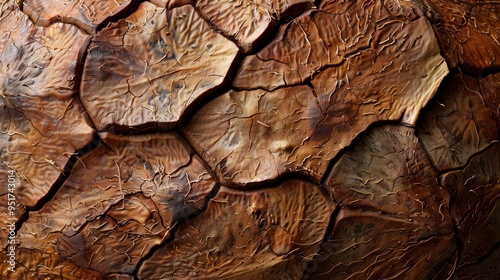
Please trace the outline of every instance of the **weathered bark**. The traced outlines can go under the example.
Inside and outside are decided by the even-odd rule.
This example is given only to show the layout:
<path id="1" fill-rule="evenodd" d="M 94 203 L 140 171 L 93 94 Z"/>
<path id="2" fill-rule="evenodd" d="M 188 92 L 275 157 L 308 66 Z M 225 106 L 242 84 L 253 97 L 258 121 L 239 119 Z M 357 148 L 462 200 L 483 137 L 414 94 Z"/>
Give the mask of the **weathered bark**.
<path id="1" fill-rule="evenodd" d="M 493 1 L 419 0 L 358 0 L 208 1 L 204 0 L 78 1 L 0 0 L 0 220 L 0 279 L 466 279 L 500 279 L 500 210 L 500 4 Z"/>

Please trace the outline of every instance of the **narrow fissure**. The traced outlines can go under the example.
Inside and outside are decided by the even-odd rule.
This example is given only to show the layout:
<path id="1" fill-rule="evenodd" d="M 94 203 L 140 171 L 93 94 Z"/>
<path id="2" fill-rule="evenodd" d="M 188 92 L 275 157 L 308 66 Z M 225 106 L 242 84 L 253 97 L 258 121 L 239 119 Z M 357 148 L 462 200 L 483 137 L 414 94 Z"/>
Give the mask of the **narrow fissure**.
<path id="1" fill-rule="evenodd" d="M 211 191 L 206 197 L 202 206 L 198 210 L 187 217 L 184 217 L 181 221 L 176 223 L 165 235 L 165 236 L 170 232 L 170 237 L 163 240 L 158 244 L 152 247 L 146 255 L 140 259 L 133 273 L 135 279 L 143 279 L 138 276 L 140 270 L 144 263 L 151 258 L 155 254 L 157 250 L 162 248 L 175 239 L 175 234 L 181 225 L 188 224 L 189 220 L 199 215 L 205 211 L 208 207 L 209 202 L 218 194 L 220 188 L 220 184 L 215 184 L 214 188 Z"/>
<path id="2" fill-rule="evenodd" d="M 340 204 L 337 204 L 334 209 L 330 217 L 328 225 L 326 229 L 325 235 L 318 249 L 318 250 L 309 262 L 306 269 L 302 275 L 301 280 L 308 280 L 312 276 L 313 276 L 318 267 L 318 264 L 322 261 L 317 258 L 323 257 L 319 253 L 323 248 L 327 251 L 331 251 L 331 248 L 328 247 L 328 243 L 329 237 L 333 230 L 340 212 L 341 208 Z"/>
<path id="3" fill-rule="evenodd" d="M 77 161 L 83 156 L 89 153 L 97 147 L 98 147 L 101 142 L 101 140 L 98 133 L 94 133 L 93 137 L 89 143 L 71 155 L 62 172 L 47 193 L 37 201 L 37 203 L 31 207 L 26 207 L 26 212 L 20 217 L 16 223 L 16 232 L 21 228 L 24 223 L 29 217 L 29 213 L 33 211 L 38 211 L 42 209 L 45 205 L 51 201 L 66 181 L 70 175 L 73 168 Z"/>

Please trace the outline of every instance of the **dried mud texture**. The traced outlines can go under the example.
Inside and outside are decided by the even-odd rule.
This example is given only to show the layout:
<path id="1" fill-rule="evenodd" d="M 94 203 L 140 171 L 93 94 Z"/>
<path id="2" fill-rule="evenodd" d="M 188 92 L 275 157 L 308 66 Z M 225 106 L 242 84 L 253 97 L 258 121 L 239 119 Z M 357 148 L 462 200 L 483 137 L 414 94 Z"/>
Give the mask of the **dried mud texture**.
<path id="1" fill-rule="evenodd" d="M 244 192 L 224 188 L 210 201 L 206 210 L 200 215 L 178 228 L 174 239 L 152 255 L 139 270 L 139 278 L 144 279 L 260 279 L 299 279 L 306 267 L 309 258 L 318 248 L 324 236 L 333 207 L 333 203 L 327 199 L 316 185 L 298 180 L 289 180 L 277 186 L 270 186 L 264 190 Z"/>
<path id="2" fill-rule="evenodd" d="M 127 137 L 118 137 L 111 135 L 104 135 L 103 144 L 81 159 L 75 166 L 72 173 L 56 195 L 40 211 L 32 212 L 17 234 L 18 238 L 22 239 L 21 246 L 25 251 L 37 251 L 41 249 L 47 254 L 72 261 L 78 267 L 87 268 L 105 275 L 116 273 L 132 273 L 139 262 L 152 248 L 170 237 L 170 232 L 175 224 L 202 210 L 207 196 L 216 185 L 198 159 L 186 150 L 174 134 Z M 75 277 L 66 271 L 61 276 L 65 279 Z M 28 259 L 26 263 L 20 262 L 22 266 L 30 267 L 33 261 Z M 40 248 L 40 240 L 44 240 L 46 246 Z"/>
<path id="3" fill-rule="evenodd" d="M 104 279 L 99 273 L 86 268 L 74 263 L 70 258 L 61 258 L 61 256 L 55 253 L 50 251 L 50 249 L 41 248 L 34 250 L 21 248 L 18 252 L 17 261 L 21 264 L 27 264 L 27 266 L 19 266 L 16 274 L 25 276 L 17 279 L 97 279 L 95 280 Z M 34 260 L 37 260 L 36 266 L 29 266 Z"/>
<path id="4" fill-rule="evenodd" d="M 349 57 L 343 65 L 325 69 L 311 81 L 312 88 L 302 85 L 280 88 L 271 92 L 261 89 L 242 91 L 230 91 L 210 102 L 197 112 L 185 129 L 185 135 L 198 152 L 227 184 L 242 185 L 276 179 L 281 174 L 297 171 L 310 175 L 317 181 L 321 180 L 330 161 L 360 133 L 376 121 L 401 119 L 406 123 L 415 124 L 420 110 L 434 94 L 441 80 L 448 72 L 436 42 L 425 37 L 433 36 L 429 23 L 423 18 L 409 24 L 404 28 L 400 23 L 390 24 L 373 40 L 376 47 Z M 404 48 L 405 55 L 393 55 Z M 256 81 L 246 76 L 242 81 Z M 396 42 L 396 38 L 405 38 Z M 414 63 L 421 66 L 415 68 Z"/>
<path id="5" fill-rule="evenodd" d="M 409 279 L 430 279 L 440 271 L 444 262 L 450 258 L 456 249 L 453 228 L 449 210 L 449 194 L 436 183 L 437 174 L 432 168 L 429 161 L 414 134 L 414 129 L 401 126 L 380 126 L 361 136 L 353 145 L 352 149 L 341 156 L 334 166 L 325 184 L 331 196 L 341 207 L 330 235 L 312 263 L 307 278 L 316 279 L 384 279 L 400 278 Z"/>
<path id="6" fill-rule="evenodd" d="M 103 144 L 78 161 L 71 174 L 54 198 L 39 211 L 30 213 L 29 218 L 18 233 L 23 248 L 35 250 L 39 249 L 39 241 L 44 239 L 47 245 L 45 250 L 72 260 L 79 265 L 105 274 L 122 272 L 131 274 L 142 257 L 148 254 L 150 249 L 170 237 L 170 232 L 175 224 L 202 210 L 206 199 L 216 185 L 197 157 L 190 153 L 177 138 L 175 134 L 156 134 L 148 136 L 126 136 L 119 137 L 109 134 L 103 134 Z"/>
<path id="7" fill-rule="evenodd" d="M 82 100 L 97 128 L 101 130 L 120 130 L 128 132 L 134 127 L 138 130 L 158 127 L 164 129 L 174 126 L 190 106 L 199 99 L 203 98 L 223 82 L 238 52 L 238 47 L 211 29 L 197 14 L 192 6 L 185 6 L 168 11 L 144 1 L 135 13 L 126 19 L 113 24 L 99 32 L 90 46 L 84 70 L 81 91 Z"/>
<path id="8" fill-rule="evenodd" d="M 452 0 L 448 1 L 432 0 L 415 0 L 415 7 L 419 7 L 422 13 L 426 15 L 431 21 L 436 32 L 436 35 L 440 43 L 443 54 L 451 68 L 459 68 L 474 75 L 498 70 L 500 66 L 500 20 L 500 5 L 493 1 L 464 1 Z"/>
<path id="9" fill-rule="evenodd" d="M 413 71 L 426 66 L 417 67 L 421 63 L 431 63 L 439 60 L 439 50 L 434 34 L 430 25 L 424 22 L 414 23 L 409 22 L 414 16 L 404 17 L 404 21 L 398 19 L 399 11 L 392 15 L 381 1 L 322 1 L 317 10 L 310 10 L 295 20 L 281 27 L 280 31 L 274 40 L 254 55 L 248 56 L 244 59 L 233 83 L 234 87 L 241 89 L 249 89 L 262 88 L 268 90 L 272 90 L 278 87 L 297 84 L 309 80 L 326 67 L 337 67 L 346 63 L 347 58 L 367 52 L 375 57 L 381 58 L 387 55 L 391 58 L 403 57 L 410 64 Z M 397 73 L 401 78 L 412 77 L 410 72 Z M 394 63 L 393 68 L 398 69 L 405 69 L 404 65 Z M 357 75 L 345 76 L 346 83 Z M 387 64 L 380 63 L 378 71 L 382 70 Z M 370 61 L 369 67 L 376 65 L 376 61 Z M 382 77 L 387 72 L 381 71 Z M 416 27 L 417 34 L 412 33 Z M 379 52 L 385 51 L 383 55 Z"/>
<path id="10" fill-rule="evenodd" d="M 76 66 L 81 61 L 82 49 L 90 38 L 75 27 L 66 24 L 58 23 L 46 28 L 36 27 L 18 10 L 3 10 L 0 28 L 6 36 L 0 37 L 0 132 L 2 171 L 15 170 L 17 174 L 17 198 L 24 206 L 33 207 L 43 198 L 62 173 L 66 165 L 72 155 L 91 141 L 93 130 L 87 123 L 86 114 L 79 100 L 75 98 L 75 84 Z M 6 186 L 6 176 L 0 179 L 2 186 Z"/>
<path id="11" fill-rule="evenodd" d="M 230 38 L 246 53 L 254 51 L 272 32 L 275 28 L 279 20 L 291 18 L 302 11 L 313 6 L 313 0 L 262 0 L 222 1 L 215 6 L 211 0 L 197 0 L 195 6 L 201 16 L 227 37 Z"/>
<path id="12" fill-rule="evenodd" d="M 443 171 L 464 166 L 473 155 L 484 150 L 490 145 L 499 140 L 500 122 L 499 110 L 500 106 L 500 74 L 493 74 L 485 78 L 478 79 L 462 74 L 456 74 L 446 79 L 442 84 L 435 98 L 423 112 L 418 124 L 421 129 L 420 138 L 435 166 L 438 170 Z"/>
<path id="13" fill-rule="evenodd" d="M 328 156 L 321 153 L 321 149 L 315 149 L 316 143 L 308 141 L 315 128 L 310 116 L 319 111 L 312 91 L 307 85 L 288 88 L 284 88 L 271 92 L 261 90 L 247 91 L 230 91 L 210 102 L 196 113 L 187 126 L 182 130 L 198 152 L 215 171 L 224 184 L 241 185 L 268 181 L 277 178 L 286 171 L 295 171 L 299 170 L 320 178 L 319 169 L 325 170 L 327 163 L 323 156 Z M 312 167 L 313 163 L 318 164 Z"/>
<path id="14" fill-rule="evenodd" d="M 90 34 L 95 33 L 98 26 L 107 20 L 107 19 L 116 15 L 129 7 L 132 1 L 128 0 L 84 0 L 80 1 L 74 0 L 59 0 L 55 1 L 39 0 L 25 0 L 23 3 L 23 10 L 37 26 L 48 26 L 55 22 L 62 22 L 75 25 Z"/>
<path id="15" fill-rule="evenodd" d="M 76 1 L 0 0 L 0 111 L 0 279 L 305 279 L 500 279 L 499 215 L 500 179 L 500 76 L 498 72 L 500 4 L 493 1 L 459 2 L 455 0 L 344 0 L 214 1 L 196 0 L 106 1 Z M 15 184 L 13 201 L 7 184 Z M 7 254 L 15 245 L 15 261 Z M 14 235 L 16 244 L 7 244 Z"/>
<path id="16" fill-rule="evenodd" d="M 450 172 L 441 176 L 442 185 L 449 191 L 455 203 L 451 211 L 454 222 L 458 230 L 458 235 L 463 245 L 456 264 L 458 273 L 462 279 L 486 278 L 498 274 L 500 267 L 498 263 L 499 256 L 498 247 L 500 243 L 500 195 L 500 144 L 496 143 L 476 156 L 472 157 L 464 169 Z M 483 263 L 487 264 L 479 269 L 473 267 Z M 488 263 L 490 258 L 498 261 Z"/>

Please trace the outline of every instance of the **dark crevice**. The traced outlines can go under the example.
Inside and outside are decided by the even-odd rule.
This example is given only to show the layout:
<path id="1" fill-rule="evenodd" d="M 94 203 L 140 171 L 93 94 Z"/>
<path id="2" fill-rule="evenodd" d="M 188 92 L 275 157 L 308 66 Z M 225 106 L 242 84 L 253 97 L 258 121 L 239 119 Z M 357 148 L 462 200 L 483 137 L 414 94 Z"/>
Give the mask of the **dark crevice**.
<path id="1" fill-rule="evenodd" d="M 222 82 L 217 86 L 198 97 L 187 106 L 184 111 L 179 118 L 179 121 L 175 125 L 175 129 L 185 126 L 189 121 L 192 116 L 205 104 L 226 92 L 229 88 L 229 86 L 236 77 L 237 70 L 240 66 L 241 62 L 243 59 L 243 54 L 239 51 L 234 58 L 232 63 L 228 69 L 226 74 Z"/>
<path id="2" fill-rule="evenodd" d="M 447 61 L 447 63 L 449 70 L 449 74 L 447 75 L 453 75 L 462 73 L 463 74 L 467 76 L 475 78 L 479 80 L 488 76 L 491 75 L 499 74 L 500 72 L 500 67 L 491 66 L 484 69 L 472 69 L 469 66 L 462 63 L 459 63 L 456 67 L 452 68 L 450 66 Z M 442 52 L 440 56 L 443 56 Z"/>
<path id="3" fill-rule="evenodd" d="M 334 209 L 332 213 L 327 227 L 325 233 L 325 235 L 317 251 L 314 255 L 312 259 L 308 263 L 306 269 L 303 273 L 301 280 L 306 280 L 311 278 L 317 270 L 318 264 L 325 260 L 320 258 L 324 257 L 319 253 L 323 249 L 331 253 L 332 249 L 328 246 L 328 242 L 331 234 L 336 224 L 341 208 L 341 207 L 338 203 Z"/>
<path id="4" fill-rule="evenodd" d="M 115 15 L 110 16 L 103 20 L 103 22 L 95 27 L 81 22 L 76 18 L 65 19 L 64 16 L 58 15 L 56 17 L 49 19 L 47 23 L 43 24 L 38 24 L 38 19 L 33 18 L 26 13 L 24 7 L 24 1 L 19 1 L 18 5 L 19 9 L 23 14 L 27 16 L 34 26 L 41 27 L 47 27 L 53 24 L 58 23 L 62 23 L 75 26 L 75 27 L 89 35 L 92 35 L 100 31 L 111 23 L 127 17 L 131 15 L 136 12 L 140 4 L 146 1 L 138 0 L 131 0 L 129 4 Z M 33 16 L 41 17 L 35 11 Z"/>
<path id="5" fill-rule="evenodd" d="M 322 242 L 324 243 L 322 245 L 327 242 L 328 242 L 330 234 L 331 234 L 336 223 L 338 215 L 339 215 L 341 208 L 340 204 L 337 204 L 335 208 L 331 215 L 329 223 L 326 230 L 325 235 Z"/>
<path id="6" fill-rule="evenodd" d="M 337 163 L 343 155 L 360 141 L 359 139 L 368 134 L 373 130 L 378 127 L 389 126 L 401 126 L 413 128 L 415 132 L 417 130 L 407 124 L 402 122 L 403 114 L 399 119 L 395 120 L 380 120 L 370 124 L 370 125 L 358 133 L 357 133 L 356 137 L 352 139 L 350 144 L 339 151 L 335 157 L 331 159 L 327 168 L 321 180 L 321 185 L 323 186 L 327 184 L 327 180 L 330 174 Z"/>
<path id="7" fill-rule="evenodd" d="M 500 73 L 500 69 L 499 67 L 494 65 L 492 66 L 481 69 L 478 69 L 474 67 L 468 65 L 462 62 L 458 62 L 458 65 L 454 68 L 450 68 L 449 66 L 450 72 L 460 72 L 472 77 L 476 77 L 478 78 L 483 77 L 494 74 Z"/>
<path id="8" fill-rule="evenodd" d="M 36 204 L 30 207 L 26 207 L 26 211 L 19 219 L 16 223 L 16 232 L 21 228 L 23 224 L 29 217 L 29 212 L 34 211 L 38 211 L 42 209 L 45 205 L 51 201 L 70 175 L 73 168 L 79 159 L 81 157 L 89 153 L 97 147 L 101 143 L 101 139 L 97 133 L 94 134 L 91 140 L 88 144 L 81 148 L 71 155 L 62 172 L 47 193 L 42 197 L 38 200 Z"/>
<path id="9" fill-rule="evenodd" d="M 465 67 L 461 64 L 453 68 L 450 68 L 448 63 L 449 73 L 447 77 L 460 74 L 480 80 L 490 75 L 493 75 L 500 74 L 500 67 L 490 67 L 482 70 L 478 72 L 479 71 L 468 71 L 466 65 Z"/>
<path id="10" fill-rule="evenodd" d="M 84 46 L 82 46 L 81 52 L 78 56 L 77 60 L 77 64 L 75 68 L 74 87 L 76 94 L 74 94 L 73 99 L 77 99 L 81 105 L 85 112 L 85 119 L 88 125 L 94 129 L 96 128 L 95 124 L 91 118 L 87 113 L 88 111 L 85 106 L 81 99 L 80 95 L 80 91 L 82 80 L 84 67 L 87 57 L 89 49 L 91 43 L 91 39 L 89 39 Z"/>
<path id="11" fill-rule="evenodd" d="M 128 17 L 137 11 L 140 5 L 141 4 L 146 1 L 136 0 L 130 0 L 130 2 L 127 7 L 126 7 L 114 15 L 110 16 L 107 18 L 100 24 L 96 27 L 96 33 L 100 31 L 106 27 L 111 23 L 116 22 L 122 19 L 124 19 Z"/>
<path id="12" fill-rule="evenodd" d="M 188 153 L 192 155 L 196 155 L 198 159 L 208 172 L 213 180 L 218 184 L 216 185 L 221 185 L 221 181 L 220 180 L 216 174 L 213 169 L 211 169 L 209 165 L 202 156 L 198 154 L 191 144 L 187 139 L 180 129 L 177 135 L 177 139 L 181 142 L 188 152 Z M 192 160 L 192 156 L 191 156 L 191 162 Z"/>
<path id="13" fill-rule="evenodd" d="M 143 279 L 138 276 L 141 268 L 146 261 L 153 257 L 156 251 L 164 247 L 169 243 L 175 239 L 175 234 L 181 225 L 188 224 L 190 219 L 192 219 L 198 216 L 204 212 L 208 207 L 209 202 L 219 193 L 220 185 L 216 183 L 214 187 L 210 192 L 205 198 L 204 202 L 201 208 L 196 211 L 188 216 L 183 218 L 179 222 L 175 223 L 173 227 L 168 230 L 165 236 L 169 236 L 163 240 L 158 244 L 153 246 L 145 256 L 140 259 L 133 273 L 135 279 Z M 170 236 L 167 235 L 170 234 Z"/>
<path id="14" fill-rule="evenodd" d="M 198 15 L 214 30 L 221 35 L 234 43 L 240 50 L 240 51 L 246 55 L 252 55 L 258 53 L 280 34 L 281 27 L 301 16 L 305 15 L 315 9 L 315 4 L 312 2 L 301 3 L 295 4 L 287 9 L 285 13 L 281 14 L 279 20 L 276 12 L 271 13 L 272 18 L 268 26 L 262 33 L 262 35 L 251 43 L 248 51 L 245 51 L 237 42 L 235 36 L 228 35 L 215 24 L 211 22 L 210 18 L 206 17 L 197 5 L 193 5 Z"/>
<path id="15" fill-rule="evenodd" d="M 473 262 L 466 263 L 458 267 L 457 270 L 465 268 L 466 266 L 482 262 L 487 260 L 492 257 L 496 254 L 500 254 L 500 252 L 496 252 L 499 251 L 500 251 L 500 243 L 497 242 L 494 246 L 483 255 L 478 258 Z"/>
<path id="16" fill-rule="evenodd" d="M 483 69 L 483 70 L 479 75 L 473 75 L 474 74 L 475 73 L 470 73 L 464 72 L 464 74 L 471 75 L 474 77 L 478 78 L 476 79 L 481 79 L 490 75 L 500 74 L 500 67 L 490 67 L 492 68 Z"/>
<path id="17" fill-rule="evenodd" d="M 443 176 L 447 174 L 448 173 L 456 171 L 462 171 L 469 166 L 470 162 L 476 157 L 479 156 L 496 145 L 500 143 L 500 141 L 496 140 L 492 141 L 489 145 L 482 149 L 470 155 L 468 159 L 467 158 L 467 162 L 460 166 L 447 168 L 441 170 L 437 169 L 439 174 L 438 173 L 438 178 Z M 429 155 L 428 153 L 423 146 L 424 145 L 420 145 L 424 148 L 424 151 Z M 434 165 L 434 164 L 431 159 L 431 163 Z M 419 140 L 420 142 L 420 137 Z"/>
<path id="18" fill-rule="evenodd" d="M 462 240 L 461 240 L 459 231 L 456 225 L 453 225 L 454 237 L 455 237 L 457 249 L 456 250 L 456 260 L 454 261 L 458 262 L 463 251 L 464 245 Z M 457 270 L 456 266 L 448 279 L 453 279 L 453 277 L 455 274 Z M 451 205 L 450 208 L 451 210 Z"/>
<path id="19" fill-rule="evenodd" d="M 158 132 L 167 132 L 172 131 L 176 129 L 176 123 L 156 122 L 146 122 L 139 125 L 132 126 L 124 125 L 113 123 L 107 125 L 101 129 L 99 129 L 99 132 L 107 132 L 112 133 L 118 135 L 141 135 L 153 133 Z"/>
<path id="20" fill-rule="evenodd" d="M 327 185 L 327 181 L 333 169 L 337 163 L 347 151 L 354 141 L 354 139 L 349 146 L 345 147 L 342 149 L 330 160 L 323 176 L 321 179 L 320 184 L 323 187 L 321 188 L 327 189 L 324 187 L 326 183 Z M 359 133 L 358 136 L 359 138 Z"/>

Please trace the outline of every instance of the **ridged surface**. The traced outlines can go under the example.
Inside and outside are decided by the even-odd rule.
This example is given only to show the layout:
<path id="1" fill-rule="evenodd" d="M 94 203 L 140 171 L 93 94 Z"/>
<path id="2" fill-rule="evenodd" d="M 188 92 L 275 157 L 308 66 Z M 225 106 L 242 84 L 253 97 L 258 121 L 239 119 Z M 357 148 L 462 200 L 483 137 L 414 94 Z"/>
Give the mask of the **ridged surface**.
<path id="1" fill-rule="evenodd" d="M 0 279 L 8 279 L 372 279 L 500 279 L 499 248 L 500 147 L 499 4 L 494 1 L 376 0 L 329 0 L 215 1 L 173 0 L 135 1 L 74 1 L 0 0 L 0 225 Z"/>

